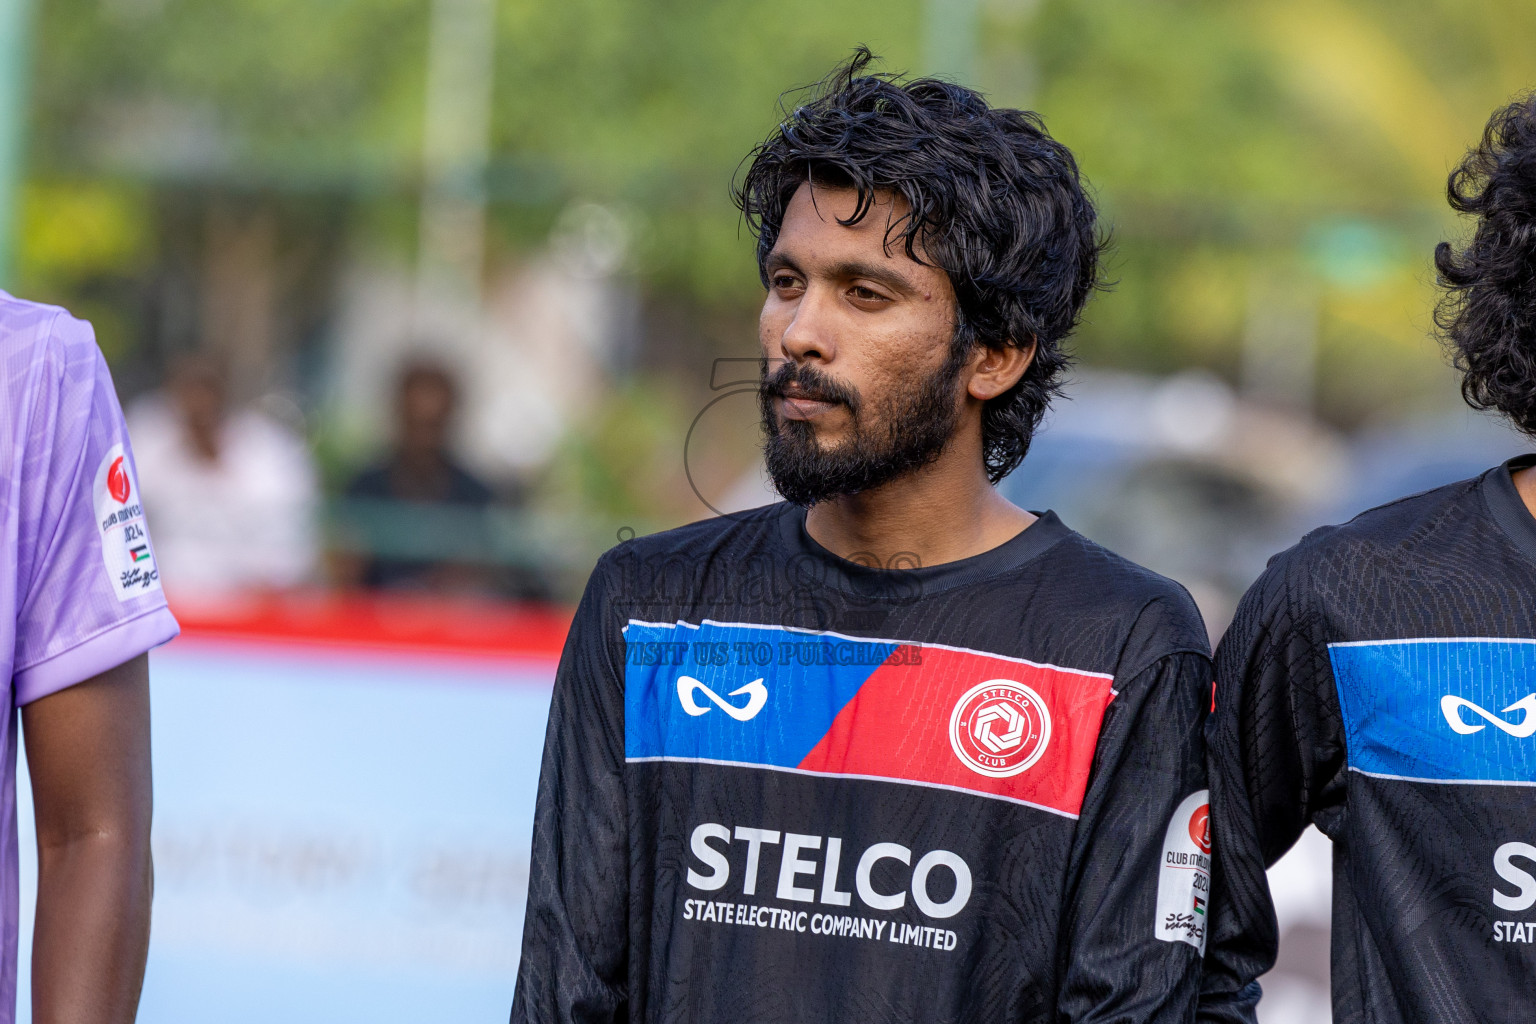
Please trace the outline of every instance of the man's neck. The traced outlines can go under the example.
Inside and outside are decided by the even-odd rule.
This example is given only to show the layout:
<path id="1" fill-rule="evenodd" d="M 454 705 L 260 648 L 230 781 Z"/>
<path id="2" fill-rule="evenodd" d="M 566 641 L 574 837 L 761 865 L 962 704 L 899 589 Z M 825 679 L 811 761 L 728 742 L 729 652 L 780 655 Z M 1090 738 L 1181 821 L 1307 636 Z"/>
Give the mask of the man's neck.
<path id="1" fill-rule="evenodd" d="M 806 529 L 814 540 L 840 557 L 861 562 L 876 561 L 881 567 L 912 568 L 956 561 L 989 551 L 1007 542 L 1036 520 L 1035 516 L 1011 504 L 990 485 L 978 454 L 974 460 L 942 457 L 933 464 L 876 489 L 819 503 L 807 512 Z"/>

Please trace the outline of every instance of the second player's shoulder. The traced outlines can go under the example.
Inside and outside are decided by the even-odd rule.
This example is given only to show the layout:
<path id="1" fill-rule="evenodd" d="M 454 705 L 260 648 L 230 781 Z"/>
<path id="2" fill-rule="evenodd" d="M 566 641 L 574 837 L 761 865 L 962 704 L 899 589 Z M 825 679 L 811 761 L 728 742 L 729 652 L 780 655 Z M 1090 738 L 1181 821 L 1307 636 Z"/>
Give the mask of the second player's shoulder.
<path id="1" fill-rule="evenodd" d="M 1260 583 L 1272 588 L 1283 585 L 1300 594 L 1320 586 L 1324 589 L 1368 585 L 1367 581 L 1380 571 L 1402 566 L 1407 558 L 1432 545 L 1435 534 L 1448 528 L 1458 528 L 1479 505 L 1480 476 L 1399 498 L 1365 511 L 1344 523 L 1317 528 L 1272 559 Z"/>
<path id="2" fill-rule="evenodd" d="M 1338 637 L 1338 620 L 1375 605 L 1384 587 L 1393 588 L 1414 560 L 1434 557 L 1438 535 L 1447 529 L 1457 529 L 1480 506 L 1479 478 L 1472 478 L 1399 498 L 1368 510 L 1343 523 L 1316 528 L 1291 547 L 1272 557 L 1265 570 L 1244 595 L 1222 647 L 1247 647 L 1282 638 L 1309 637 L 1314 644 L 1325 644 Z"/>
<path id="3" fill-rule="evenodd" d="M 1295 557 L 1326 558 L 1404 546 L 1415 542 L 1454 518 L 1459 518 L 1476 499 L 1481 476 L 1455 482 L 1399 498 L 1371 508 L 1342 524 L 1322 527 L 1309 533 L 1292 550 Z"/>

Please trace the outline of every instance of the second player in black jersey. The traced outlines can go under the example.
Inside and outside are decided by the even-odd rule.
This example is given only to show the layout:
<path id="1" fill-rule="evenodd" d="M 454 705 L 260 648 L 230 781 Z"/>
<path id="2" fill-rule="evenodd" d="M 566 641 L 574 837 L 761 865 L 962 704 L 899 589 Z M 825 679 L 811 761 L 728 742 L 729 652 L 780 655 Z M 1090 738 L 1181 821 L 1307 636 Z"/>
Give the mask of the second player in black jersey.
<path id="1" fill-rule="evenodd" d="M 1202 1020 L 1252 1021 L 1258 990 L 1254 979 L 1273 964 L 1278 940 L 1264 872 L 1312 822 L 1334 841 L 1333 1018 L 1338 1024 L 1509 1023 L 1532 1020 L 1536 996 L 1536 481 L 1534 460 L 1520 457 L 1477 478 L 1369 510 L 1348 524 L 1317 531 L 1277 558 L 1244 599 L 1217 653 L 1216 707 L 1210 725 L 1214 832 L 1219 846 L 1215 914 L 1202 1001 Z M 1436 262 L 1448 292 L 1439 317 L 1473 405 L 1501 410 L 1523 431 L 1536 436 L 1536 102 L 1526 100 L 1495 115 L 1480 146 L 1451 178 L 1452 205 L 1479 216 L 1475 234 L 1464 250 L 1441 245 Z"/>

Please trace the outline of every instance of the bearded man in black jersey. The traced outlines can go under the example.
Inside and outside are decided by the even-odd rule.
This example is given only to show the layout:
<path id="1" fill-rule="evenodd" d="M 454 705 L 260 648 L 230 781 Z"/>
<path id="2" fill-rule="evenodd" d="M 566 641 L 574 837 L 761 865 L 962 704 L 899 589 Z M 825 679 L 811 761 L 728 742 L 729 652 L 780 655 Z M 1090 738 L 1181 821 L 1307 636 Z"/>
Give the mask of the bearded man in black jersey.
<path id="1" fill-rule="evenodd" d="M 1066 362 L 1062 346 L 1094 284 L 1101 241 L 1074 160 L 1031 113 L 989 107 L 977 93 L 951 84 L 870 74 L 862 52 L 786 118 L 755 154 L 736 196 L 754 233 L 766 295 L 760 319 L 766 463 L 785 502 L 623 544 L 600 560 L 576 616 L 556 682 L 538 801 L 523 954 L 512 1020 L 550 1022 L 1187 1022 L 1194 1010 L 1205 933 L 1210 855 L 1202 730 L 1210 680 L 1203 625 L 1183 589 L 1092 544 L 1053 516 L 1014 508 L 992 486 L 1020 462 Z"/>
<path id="2" fill-rule="evenodd" d="M 1532 1021 L 1536 983 L 1536 459 L 1523 455 L 1470 480 L 1381 505 L 1342 526 L 1320 529 L 1277 558 L 1245 597 L 1217 653 L 1216 710 L 1210 722 L 1214 829 L 1220 840 L 1215 916 L 1200 1019 L 1251 1022 L 1259 992 L 1254 979 L 1274 964 L 1277 928 L 1264 873 L 1312 822 L 1334 840 L 1333 1020 L 1339 1024 L 1508 1023 Z M 1496 113 L 1478 146 L 1448 180 L 1451 205 L 1477 217 L 1474 235 L 1461 250 L 1442 242 L 1434 257 L 1446 293 L 1437 318 L 1473 407 L 1500 410 L 1525 434 L 1536 437 L 1536 103 L 1534 96 Z"/>

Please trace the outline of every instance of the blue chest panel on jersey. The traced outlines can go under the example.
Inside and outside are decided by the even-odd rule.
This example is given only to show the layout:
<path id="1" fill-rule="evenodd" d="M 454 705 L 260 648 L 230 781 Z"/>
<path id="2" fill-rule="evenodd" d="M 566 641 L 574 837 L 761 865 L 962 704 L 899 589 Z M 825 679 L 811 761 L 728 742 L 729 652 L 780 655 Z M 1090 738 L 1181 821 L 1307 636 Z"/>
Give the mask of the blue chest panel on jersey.
<path id="1" fill-rule="evenodd" d="M 1367 774 L 1423 781 L 1536 785 L 1536 641 L 1484 639 L 1451 639 L 1341 643 L 1328 646 L 1341 706 L 1351 768 Z"/>
<path id="2" fill-rule="evenodd" d="M 861 642 L 826 634 L 714 622 L 662 624 L 630 622 L 626 628 L 626 757 L 631 758 L 680 757 L 794 767 L 822 740 L 838 714 L 899 645 L 893 642 Z"/>

